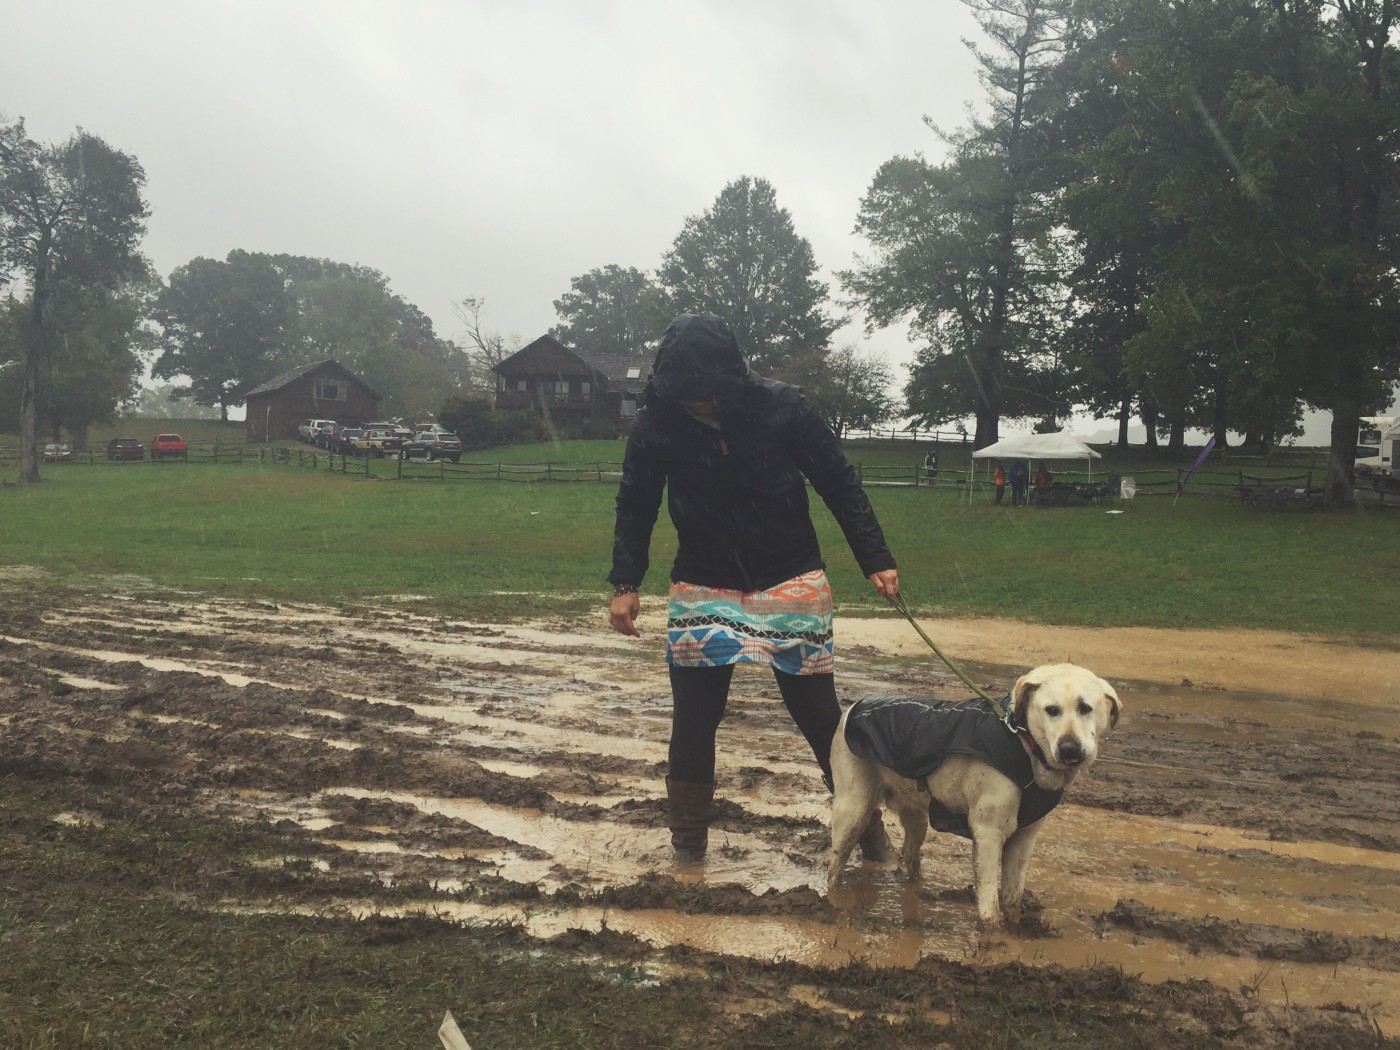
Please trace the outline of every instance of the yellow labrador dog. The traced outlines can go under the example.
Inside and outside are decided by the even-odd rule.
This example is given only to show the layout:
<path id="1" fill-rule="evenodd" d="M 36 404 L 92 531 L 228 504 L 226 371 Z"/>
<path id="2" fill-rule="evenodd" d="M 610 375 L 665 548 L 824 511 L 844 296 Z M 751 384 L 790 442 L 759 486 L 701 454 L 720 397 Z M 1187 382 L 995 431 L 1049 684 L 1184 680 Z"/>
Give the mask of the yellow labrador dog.
<path id="1" fill-rule="evenodd" d="M 1039 828 L 1071 782 L 1097 759 L 1099 736 L 1117 723 L 1122 704 L 1113 687 L 1090 671 L 1070 663 L 1036 667 L 1017 681 L 1006 706 L 997 709 L 985 699 L 945 702 L 905 696 L 872 696 L 859 701 L 844 713 L 831 750 L 833 776 L 832 845 L 827 874 L 828 894 L 838 886 L 849 855 L 871 817 L 885 804 L 898 815 L 905 833 L 900 863 L 911 881 L 919 877 L 921 849 L 929 826 L 972 839 L 977 912 L 983 924 L 998 925 L 999 913 L 1018 924 L 1027 866 Z"/>

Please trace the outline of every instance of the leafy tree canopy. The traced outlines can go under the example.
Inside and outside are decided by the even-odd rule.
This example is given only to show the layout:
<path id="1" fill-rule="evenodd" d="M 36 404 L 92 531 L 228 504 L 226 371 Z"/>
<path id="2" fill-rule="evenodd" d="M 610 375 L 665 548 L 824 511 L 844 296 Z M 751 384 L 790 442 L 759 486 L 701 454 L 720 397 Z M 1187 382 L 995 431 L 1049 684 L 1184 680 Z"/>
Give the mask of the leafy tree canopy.
<path id="1" fill-rule="evenodd" d="M 427 418 L 447 391 L 460 385 L 466 361 L 455 347 L 435 335 L 431 321 L 423 312 L 391 291 L 386 277 L 371 268 L 306 257 L 234 251 L 223 261 L 196 259 L 174 271 L 154 311 L 162 329 L 162 352 L 153 372 L 160 378 L 188 377 L 190 394 L 199 405 L 218 405 L 226 419 L 227 406 L 240 403 L 247 391 L 289 368 L 333 357 L 381 394 L 384 414 Z"/>
<path id="2" fill-rule="evenodd" d="M 633 268 L 611 264 L 571 279 L 571 290 L 553 303 L 560 322 L 549 333 L 565 345 L 580 351 L 642 357 L 649 356 L 654 344 L 669 321 L 661 290 L 648 274 Z"/>
<path id="3" fill-rule="evenodd" d="M 128 390 L 138 363 L 130 351 L 137 313 L 130 309 L 149 270 L 138 249 L 149 213 L 143 197 L 145 174 L 135 159 L 81 129 L 59 146 L 43 146 L 29 139 L 22 120 L 0 126 L 0 285 L 19 289 L 18 312 L 11 305 L 6 330 L 19 392 L 20 480 L 30 482 L 39 480 L 38 429 L 41 418 L 52 427 L 65 418 L 80 426 L 111 411 Z"/>
<path id="4" fill-rule="evenodd" d="M 861 353 L 855 345 L 847 344 L 829 352 L 813 372 L 802 379 L 803 390 L 819 408 L 827 422 L 839 437 L 849 430 L 874 428 L 898 416 L 900 405 L 888 394 L 894 376 L 887 362 L 879 356 Z"/>
<path id="5" fill-rule="evenodd" d="M 709 312 L 726 319 L 757 372 L 782 376 L 801 373 L 826 351 L 832 334 L 845 320 L 826 314 L 827 288 L 816 277 L 816 266 L 810 243 L 796 233 L 789 212 L 778 206 L 774 187 L 764 179 L 745 176 L 727 185 L 703 215 L 689 217 L 663 260 L 658 274 L 666 315 Z"/>

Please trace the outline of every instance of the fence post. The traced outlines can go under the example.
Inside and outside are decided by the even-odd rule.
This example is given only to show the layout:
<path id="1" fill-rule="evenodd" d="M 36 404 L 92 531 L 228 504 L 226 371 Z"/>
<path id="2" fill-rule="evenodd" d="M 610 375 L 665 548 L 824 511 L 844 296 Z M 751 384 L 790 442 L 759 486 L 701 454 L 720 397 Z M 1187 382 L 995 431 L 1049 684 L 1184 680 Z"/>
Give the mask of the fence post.
<path id="1" fill-rule="evenodd" d="M 496 480 L 499 481 L 501 480 L 502 469 L 502 465 L 499 461 L 496 465 Z"/>
<path id="2" fill-rule="evenodd" d="M 602 480 L 602 468 L 601 461 L 597 461 L 596 465 L 597 471 L 597 479 L 600 483 Z"/>

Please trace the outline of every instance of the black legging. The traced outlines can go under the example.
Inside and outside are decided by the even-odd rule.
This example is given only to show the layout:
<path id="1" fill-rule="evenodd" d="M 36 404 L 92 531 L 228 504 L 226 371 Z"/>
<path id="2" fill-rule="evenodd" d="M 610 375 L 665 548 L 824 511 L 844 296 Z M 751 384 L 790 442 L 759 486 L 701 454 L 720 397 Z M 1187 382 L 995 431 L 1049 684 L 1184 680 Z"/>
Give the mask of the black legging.
<path id="1" fill-rule="evenodd" d="M 673 699 L 672 729 L 669 748 L 669 775 L 677 780 L 694 783 L 708 783 L 714 781 L 716 733 L 725 711 L 734 665 L 715 667 L 670 667 L 670 677 Z M 832 674 L 793 675 L 774 670 L 774 676 L 788 712 L 808 743 L 828 783 L 831 776 L 829 760 L 831 745 L 841 714 Z"/>

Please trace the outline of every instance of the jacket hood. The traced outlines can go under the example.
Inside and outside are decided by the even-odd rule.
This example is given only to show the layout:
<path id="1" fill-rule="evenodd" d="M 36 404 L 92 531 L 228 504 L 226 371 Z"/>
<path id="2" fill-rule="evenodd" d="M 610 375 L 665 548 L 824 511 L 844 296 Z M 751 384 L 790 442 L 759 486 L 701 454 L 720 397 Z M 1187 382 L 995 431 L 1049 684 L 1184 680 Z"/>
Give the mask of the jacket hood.
<path id="1" fill-rule="evenodd" d="M 734 333 L 721 318 L 712 314 L 683 314 L 670 324 L 663 335 L 652 367 L 650 386 L 657 396 L 667 400 L 723 400 L 739 395 L 750 370 Z"/>

